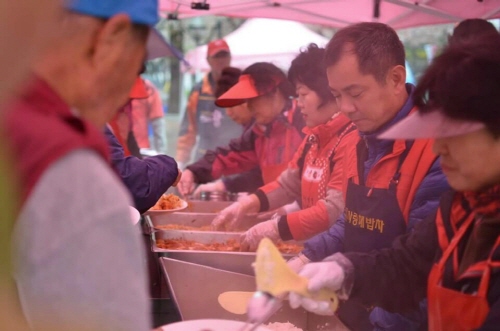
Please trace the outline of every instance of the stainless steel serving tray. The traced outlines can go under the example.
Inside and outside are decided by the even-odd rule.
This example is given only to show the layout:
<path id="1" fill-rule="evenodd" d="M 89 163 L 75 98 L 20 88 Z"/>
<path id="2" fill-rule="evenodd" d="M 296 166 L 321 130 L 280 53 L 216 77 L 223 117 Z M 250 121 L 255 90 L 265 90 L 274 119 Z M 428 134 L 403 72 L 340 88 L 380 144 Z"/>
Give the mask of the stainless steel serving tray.
<path id="1" fill-rule="evenodd" d="M 188 200 L 188 207 L 183 212 L 196 213 L 210 213 L 215 214 L 221 211 L 225 208 L 235 202 L 233 201 L 213 201 L 193 200 Z"/>
<path id="2" fill-rule="evenodd" d="M 222 268 L 217 268 L 210 266 L 188 262 L 171 258 L 161 257 L 160 262 L 161 268 L 166 278 L 171 295 L 183 320 L 212 318 L 238 320 L 245 321 L 248 316 L 232 314 L 221 307 L 218 302 L 218 296 L 222 293 L 228 291 L 255 291 L 255 277 Z M 308 313 L 302 309 L 291 309 L 286 301 L 282 308 L 266 322 L 289 322 L 304 330 L 317 331 L 348 331 L 336 317 L 319 316 Z"/>
<path id="3" fill-rule="evenodd" d="M 189 231 L 166 230 L 168 231 L 156 231 L 152 236 L 152 251 L 156 253 L 160 256 L 165 256 L 193 263 L 202 264 L 213 267 L 249 275 L 253 275 L 253 269 L 251 265 L 255 260 L 256 252 L 213 251 L 189 250 L 176 250 L 159 248 L 156 243 L 156 239 L 179 239 L 190 240 L 205 244 L 215 243 L 216 242 L 223 243 L 230 239 L 234 239 L 238 240 L 241 233 L 225 232 Z M 294 254 L 283 254 L 284 259 L 288 259 L 294 256 Z"/>
<path id="4" fill-rule="evenodd" d="M 202 213 L 198 212 L 194 213 L 190 212 L 175 212 L 173 213 L 157 214 L 148 216 L 151 221 L 151 226 L 156 229 L 158 229 L 158 226 L 172 224 L 187 225 L 185 226 L 199 227 L 206 226 L 210 225 L 213 220 L 217 215 L 213 213 Z M 247 216 L 242 220 L 241 225 L 237 230 L 244 231 L 248 229 L 257 223 L 257 220 L 255 216 Z"/>

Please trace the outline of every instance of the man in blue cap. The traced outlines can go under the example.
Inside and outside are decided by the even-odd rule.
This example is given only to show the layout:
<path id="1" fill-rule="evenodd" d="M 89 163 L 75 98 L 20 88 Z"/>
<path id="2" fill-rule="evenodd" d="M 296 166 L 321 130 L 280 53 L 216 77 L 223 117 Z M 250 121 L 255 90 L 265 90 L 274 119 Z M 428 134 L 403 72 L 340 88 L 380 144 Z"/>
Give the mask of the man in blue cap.
<path id="1" fill-rule="evenodd" d="M 17 219 L 13 227 L 14 278 L 25 318 L 32 329 L 71 330 L 103 330 L 142 331 L 151 329 L 146 271 L 139 232 L 132 225 L 129 206 L 132 202 L 129 194 L 108 163 L 108 150 L 102 131 L 105 124 L 126 101 L 146 55 L 146 45 L 150 29 L 158 20 L 158 0 L 77 0 L 68 3 L 59 23 L 58 33 L 49 46 L 47 51 L 32 68 L 33 76 L 30 84 L 6 112 L 3 128 L 12 153 L 15 168 L 18 172 L 22 199 Z"/>

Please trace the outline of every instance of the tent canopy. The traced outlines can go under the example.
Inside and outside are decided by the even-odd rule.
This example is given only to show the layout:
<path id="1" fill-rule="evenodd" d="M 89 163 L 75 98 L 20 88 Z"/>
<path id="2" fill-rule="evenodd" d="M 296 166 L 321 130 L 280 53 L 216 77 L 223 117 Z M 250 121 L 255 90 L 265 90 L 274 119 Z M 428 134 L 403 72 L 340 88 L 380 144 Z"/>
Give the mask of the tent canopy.
<path id="1" fill-rule="evenodd" d="M 255 62 L 271 62 L 282 68 L 287 68 L 301 49 L 311 43 L 315 43 L 321 47 L 327 45 L 328 39 L 310 30 L 302 24 L 297 22 L 271 19 L 262 19 L 257 18 L 247 20 L 241 27 L 224 37 L 231 50 L 232 58 L 231 65 L 243 69 Z M 209 71 L 209 67 L 206 61 L 207 46 L 203 45 L 196 48 L 186 54 L 186 59 L 190 64 L 193 70 Z M 294 36 L 289 38 L 283 36 Z"/>
<path id="2" fill-rule="evenodd" d="M 247 18 L 255 17 L 283 19 L 336 27 L 341 27 L 363 21 L 376 21 L 388 24 L 396 29 L 434 24 L 458 22 L 467 18 L 482 18 L 487 19 L 500 17 L 500 1 L 496 0 L 275 0 L 167 0 L 160 0 L 160 10 L 164 16 L 183 18 L 212 15 Z M 209 5 L 210 10 L 191 9 L 192 4 L 200 4 L 193 7 L 201 7 L 205 4 Z M 291 39 L 294 35 L 289 35 Z"/>

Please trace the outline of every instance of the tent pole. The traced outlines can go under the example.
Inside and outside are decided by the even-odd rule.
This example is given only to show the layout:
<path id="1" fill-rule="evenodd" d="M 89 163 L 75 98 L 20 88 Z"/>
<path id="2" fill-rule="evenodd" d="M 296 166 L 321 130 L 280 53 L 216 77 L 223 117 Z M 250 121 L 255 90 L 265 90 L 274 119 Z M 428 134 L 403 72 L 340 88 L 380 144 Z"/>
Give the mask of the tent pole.
<path id="1" fill-rule="evenodd" d="M 496 8 L 482 16 L 483 19 L 489 19 L 493 16 L 500 12 L 500 6 Z"/>
<path id="2" fill-rule="evenodd" d="M 413 13 L 413 11 L 414 10 L 410 9 L 404 13 L 397 16 L 388 21 L 387 22 L 388 25 L 393 25 L 407 17 Z M 423 0 L 419 2 L 419 5 L 425 5 L 435 0 Z"/>
<path id="3" fill-rule="evenodd" d="M 416 11 L 420 11 L 427 14 L 440 17 L 446 19 L 454 21 L 460 21 L 464 18 L 456 16 L 450 14 L 446 12 L 429 6 L 424 4 L 416 4 L 413 2 L 408 2 L 404 0 L 386 0 L 384 1 L 390 3 L 415 10 Z"/>

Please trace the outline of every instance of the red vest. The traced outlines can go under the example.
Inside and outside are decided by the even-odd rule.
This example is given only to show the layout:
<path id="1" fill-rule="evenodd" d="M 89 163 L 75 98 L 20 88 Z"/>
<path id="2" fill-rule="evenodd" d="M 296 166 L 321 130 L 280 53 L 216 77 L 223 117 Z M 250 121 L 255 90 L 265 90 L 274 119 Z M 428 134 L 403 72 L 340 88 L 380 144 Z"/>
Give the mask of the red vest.
<path id="1" fill-rule="evenodd" d="M 10 149 L 13 163 L 21 185 L 21 193 L 22 203 L 26 200 L 42 174 L 50 165 L 74 150 L 83 148 L 96 150 L 105 160 L 108 160 L 108 148 L 103 135 L 97 128 L 88 122 L 75 116 L 67 105 L 46 82 L 38 78 L 34 78 L 25 91 L 17 100 L 6 109 L 4 121 L 4 133 Z"/>
<path id="2" fill-rule="evenodd" d="M 304 156 L 301 178 L 302 210 L 313 206 L 320 200 L 326 198 L 327 188 L 331 181 L 334 170 L 341 175 L 343 169 L 334 169 L 334 162 L 339 158 L 336 154 L 340 143 L 347 133 L 351 132 L 355 128 L 348 118 L 340 114 L 338 116 L 324 124 L 319 125 L 313 128 L 306 128 L 303 130 L 308 136 L 305 138 L 308 142 L 310 147 Z M 342 190 L 342 187 L 337 187 L 338 190 Z"/>
<path id="3" fill-rule="evenodd" d="M 441 206 L 436 216 L 436 224 L 440 248 L 442 252 L 442 256 L 432 268 L 428 278 L 428 303 L 429 331 L 468 331 L 478 329 L 485 321 L 490 309 L 487 297 L 489 289 L 491 275 L 494 269 L 500 268 L 500 262 L 493 260 L 493 254 L 500 245 L 500 236 L 495 242 L 487 259 L 475 263 L 468 267 L 462 274 L 458 276 L 459 262 L 459 245 L 464 239 L 466 232 L 471 230 L 477 217 L 474 211 L 468 212 L 463 207 L 458 193 L 451 203 L 450 212 L 443 214 L 443 210 L 450 208 L 450 206 Z M 443 286 L 443 280 L 447 266 L 450 261 L 452 268 L 451 273 L 456 281 L 467 279 L 480 279 L 478 288 L 473 294 L 465 293 Z"/>

